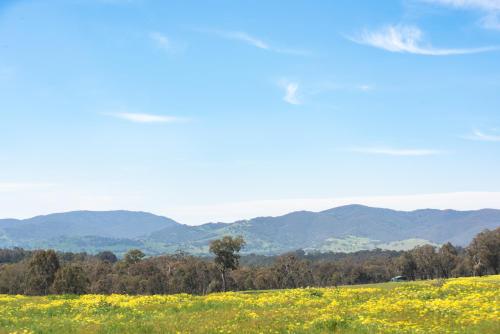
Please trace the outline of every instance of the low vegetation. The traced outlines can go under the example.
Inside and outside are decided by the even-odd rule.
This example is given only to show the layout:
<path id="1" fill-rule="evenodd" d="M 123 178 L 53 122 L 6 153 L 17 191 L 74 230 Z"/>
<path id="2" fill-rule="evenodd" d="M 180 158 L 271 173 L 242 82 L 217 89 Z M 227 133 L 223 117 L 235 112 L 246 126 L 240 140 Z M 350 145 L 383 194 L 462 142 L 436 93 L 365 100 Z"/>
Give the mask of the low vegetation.
<path id="1" fill-rule="evenodd" d="M 388 283 L 373 285 L 332 288 L 311 288 L 267 291 L 214 293 L 203 296 L 183 294 L 143 296 L 115 295 L 67 295 L 39 297 L 0 295 L 0 333 L 288 333 L 459 333 L 497 333 L 500 326 L 500 300 L 498 294 L 500 287 L 500 275 L 494 276 L 402 283 Z"/>

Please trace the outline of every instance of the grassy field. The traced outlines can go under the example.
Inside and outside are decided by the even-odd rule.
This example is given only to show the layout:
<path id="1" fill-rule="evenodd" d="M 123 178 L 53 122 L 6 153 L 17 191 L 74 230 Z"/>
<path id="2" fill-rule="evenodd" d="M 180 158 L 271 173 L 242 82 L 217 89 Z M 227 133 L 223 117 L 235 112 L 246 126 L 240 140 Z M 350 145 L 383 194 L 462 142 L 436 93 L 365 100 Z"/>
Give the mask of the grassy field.
<path id="1" fill-rule="evenodd" d="M 336 288 L 284 290 L 246 293 L 216 293 L 205 296 L 177 295 L 155 296 L 96 295 L 32 297 L 0 295 L 0 333 L 332 333 L 500 333 L 500 275 L 477 278 L 467 278 L 409 283 L 392 283 Z"/>

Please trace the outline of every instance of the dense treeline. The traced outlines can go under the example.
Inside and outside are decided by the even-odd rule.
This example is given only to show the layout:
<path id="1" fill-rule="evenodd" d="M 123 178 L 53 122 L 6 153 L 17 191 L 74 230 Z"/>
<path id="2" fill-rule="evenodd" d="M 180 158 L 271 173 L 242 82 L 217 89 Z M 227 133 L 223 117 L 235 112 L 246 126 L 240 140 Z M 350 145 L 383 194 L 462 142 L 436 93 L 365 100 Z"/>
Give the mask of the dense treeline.
<path id="1" fill-rule="evenodd" d="M 29 251 L 21 249 L 0 249 L 0 293 L 37 295 L 69 293 L 74 294 L 94 293 L 103 294 L 117 293 L 136 294 L 169 294 L 181 292 L 199 294 L 225 290 L 240 290 L 290 288 L 313 286 L 329 286 L 384 282 L 397 275 L 403 275 L 411 279 L 425 279 L 494 274 L 500 273 L 500 227 L 492 231 L 487 230 L 477 235 L 467 248 L 456 247 L 449 243 L 438 248 L 428 245 L 417 247 L 413 250 L 400 252 L 376 250 L 351 253 L 320 253 L 306 254 L 300 251 L 273 257 L 250 255 L 239 257 L 238 252 L 245 244 L 241 238 L 226 237 L 211 244 L 211 250 L 216 257 L 200 258 L 181 253 L 147 258 L 140 250 L 131 250 L 120 260 L 112 252 L 102 252 L 96 255 L 81 253 L 57 253 L 52 250 Z"/>

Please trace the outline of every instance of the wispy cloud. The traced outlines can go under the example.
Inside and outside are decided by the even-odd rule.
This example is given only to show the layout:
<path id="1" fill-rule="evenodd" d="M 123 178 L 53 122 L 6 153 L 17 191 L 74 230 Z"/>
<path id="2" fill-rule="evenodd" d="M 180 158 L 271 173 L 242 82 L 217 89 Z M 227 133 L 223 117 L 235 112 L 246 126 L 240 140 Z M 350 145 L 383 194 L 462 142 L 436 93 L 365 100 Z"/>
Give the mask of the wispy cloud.
<path id="1" fill-rule="evenodd" d="M 156 47 L 170 54 L 175 54 L 182 53 L 186 48 L 185 44 L 174 41 L 169 37 L 163 33 L 157 31 L 153 31 L 148 34 L 149 39 L 153 42 Z"/>
<path id="2" fill-rule="evenodd" d="M 290 81 L 286 80 L 282 80 L 277 84 L 284 89 L 284 93 L 283 100 L 287 103 L 294 105 L 298 105 L 302 103 L 298 95 L 299 86 L 298 82 Z"/>
<path id="3" fill-rule="evenodd" d="M 489 29 L 496 30 L 500 30 L 500 10 L 496 12 L 490 13 L 482 18 L 481 20 L 481 24 L 484 28 Z"/>
<path id="4" fill-rule="evenodd" d="M 371 84 L 361 84 L 339 83 L 331 81 L 323 81 L 303 83 L 295 79 L 293 80 L 283 78 L 277 81 L 277 86 L 281 88 L 284 92 L 283 101 L 295 105 L 299 105 L 304 104 L 304 100 L 307 100 L 312 97 L 323 94 L 342 91 L 343 92 L 357 92 L 366 93 L 375 90 L 375 86 Z"/>
<path id="5" fill-rule="evenodd" d="M 371 91 L 375 89 L 376 88 L 372 85 L 366 84 L 362 84 L 356 87 L 358 88 L 358 89 L 365 92 Z"/>
<path id="6" fill-rule="evenodd" d="M 489 134 L 478 130 L 474 130 L 472 134 L 464 137 L 467 139 L 472 140 L 483 141 L 496 142 L 500 142 L 500 135 L 498 134 Z"/>
<path id="7" fill-rule="evenodd" d="M 160 48 L 167 51 L 171 51 L 172 47 L 172 45 L 170 39 L 165 35 L 159 32 L 150 32 L 149 36 L 154 43 Z"/>
<path id="8" fill-rule="evenodd" d="M 351 148 L 347 150 L 349 151 L 358 153 L 379 155 L 400 156 L 426 156 L 442 154 L 443 152 L 438 150 L 430 149 L 414 149 L 402 148 L 404 149 L 399 148 L 379 147 L 359 147 L 355 148 Z"/>
<path id="9" fill-rule="evenodd" d="M 298 83 L 291 82 L 293 83 L 288 83 L 285 88 L 285 95 L 283 98 L 284 101 L 290 104 L 296 105 L 300 104 L 299 97 L 298 99 L 297 92 L 299 87 Z"/>
<path id="10" fill-rule="evenodd" d="M 218 35 L 225 38 L 230 39 L 241 41 L 257 48 L 263 49 L 266 50 L 270 50 L 271 48 L 267 43 L 256 37 L 252 36 L 247 33 L 239 31 L 217 31 Z"/>
<path id="11" fill-rule="evenodd" d="M 125 120 L 138 123 L 165 123 L 182 122 L 188 119 L 173 116 L 159 115 L 143 113 L 137 113 L 119 112 L 117 113 L 105 113 L 107 115 L 119 118 Z"/>
<path id="12" fill-rule="evenodd" d="M 490 51 L 499 48 L 495 47 L 465 48 L 436 48 L 428 44 L 423 44 L 423 33 L 418 27 L 401 25 L 390 25 L 375 31 L 364 30 L 358 37 L 349 37 L 350 40 L 359 44 L 363 44 L 393 52 L 433 56 L 442 56 L 468 54 Z"/>
<path id="13" fill-rule="evenodd" d="M 420 0 L 427 3 L 431 3 L 450 7 L 459 9 L 474 10 L 478 11 L 483 13 L 483 17 L 481 18 L 480 23 L 484 28 L 500 30 L 500 1 L 496 0 Z"/>
<path id="14" fill-rule="evenodd" d="M 197 29 L 198 31 L 208 33 L 214 34 L 222 38 L 233 40 L 245 43 L 256 48 L 268 51 L 279 53 L 294 55 L 304 56 L 311 55 L 310 51 L 298 49 L 277 47 L 277 46 L 272 45 L 260 38 L 243 31 L 237 31 L 215 30 Z"/>

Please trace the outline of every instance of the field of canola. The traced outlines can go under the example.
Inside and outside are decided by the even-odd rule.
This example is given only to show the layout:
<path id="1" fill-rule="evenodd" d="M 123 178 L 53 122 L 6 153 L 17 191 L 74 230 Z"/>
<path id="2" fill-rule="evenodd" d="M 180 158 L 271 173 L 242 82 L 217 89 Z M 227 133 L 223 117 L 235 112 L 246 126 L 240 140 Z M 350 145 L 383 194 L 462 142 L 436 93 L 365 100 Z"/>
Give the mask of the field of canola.
<path id="1" fill-rule="evenodd" d="M 410 283 L 396 283 L 334 288 L 313 288 L 247 293 L 216 293 L 205 296 L 194 296 L 185 294 L 149 296 L 101 295 L 29 297 L 0 295 L 0 333 L 316 333 L 500 333 L 500 275 L 477 278 L 461 278 L 442 281 L 430 281 Z"/>

